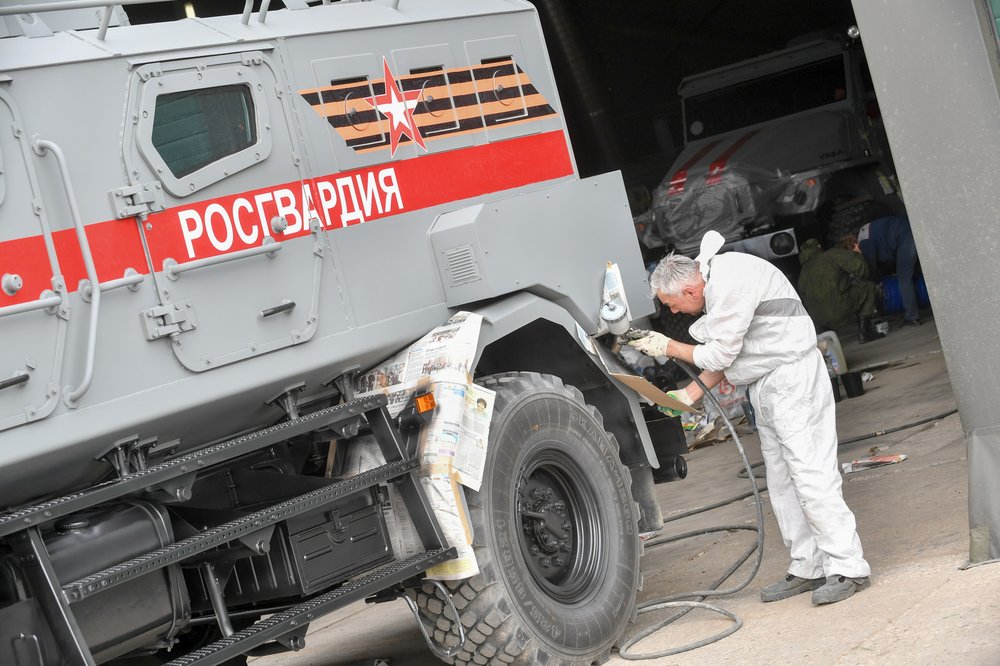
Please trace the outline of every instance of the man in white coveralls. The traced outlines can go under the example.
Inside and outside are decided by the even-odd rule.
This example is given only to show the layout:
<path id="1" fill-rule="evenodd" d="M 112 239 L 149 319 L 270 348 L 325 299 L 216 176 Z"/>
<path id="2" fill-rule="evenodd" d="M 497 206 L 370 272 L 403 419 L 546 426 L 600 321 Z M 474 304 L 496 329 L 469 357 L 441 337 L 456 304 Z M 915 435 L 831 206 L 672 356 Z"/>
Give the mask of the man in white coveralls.
<path id="1" fill-rule="evenodd" d="M 710 389 L 726 378 L 735 385 L 748 385 L 751 403 L 755 410 L 771 505 L 792 560 L 786 578 L 761 589 L 762 601 L 777 601 L 811 590 L 814 605 L 841 601 L 870 585 L 870 568 L 863 555 L 854 516 L 842 497 L 842 482 L 838 466 L 834 400 L 826 368 L 817 346 L 815 329 L 794 288 L 780 271 L 763 259 L 737 252 L 716 255 L 725 240 L 712 230 L 702 239 L 701 252 L 695 260 L 671 253 L 660 262 L 650 278 L 651 291 L 674 313 L 706 313 L 691 326 L 690 333 L 700 344 L 688 345 L 651 331 L 628 343 L 646 355 L 678 358 L 703 369 L 700 379 Z M 689 406 L 703 397 L 703 391 L 695 382 L 671 394 Z"/>

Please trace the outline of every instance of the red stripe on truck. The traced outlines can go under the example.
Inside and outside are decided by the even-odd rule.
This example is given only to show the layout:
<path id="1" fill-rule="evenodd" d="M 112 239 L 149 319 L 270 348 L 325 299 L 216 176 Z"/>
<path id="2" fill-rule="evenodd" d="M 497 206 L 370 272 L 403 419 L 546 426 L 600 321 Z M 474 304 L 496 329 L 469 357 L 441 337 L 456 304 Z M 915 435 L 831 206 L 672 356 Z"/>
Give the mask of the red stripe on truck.
<path id="1" fill-rule="evenodd" d="M 748 132 L 735 142 L 712 162 L 709 168 L 706 180 L 706 185 L 714 185 L 721 181 L 722 175 L 722 171 L 726 166 L 729 160 L 754 136 L 760 131 L 758 130 L 753 130 Z"/>
<path id="2" fill-rule="evenodd" d="M 684 191 L 688 170 L 702 159 L 719 145 L 722 141 L 714 141 L 703 147 L 683 165 L 679 169 L 670 179 L 670 185 L 668 189 L 668 195 L 674 195 L 682 193 Z"/>
<path id="3" fill-rule="evenodd" d="M 309 235 L 308 220 L 317 216 L 325 229 L 332 230 L 571 175 L 575 172 L 564 132 L 560 130 L 373 166 L 177 206 L 148 216 L 145 232 L 154 268 L 159 272 L 167 258 L 181 263 L 259 246 L 269 234 L 282 241 Z M 128 267 L 147 275 L 149 271 L 135 218 L 92 223 L 85 228 L 94 259 L 100 282 L 121 278 Z M 52 273 L 42 235 L 0 242 L 0 269 L 22 276 L 23 286 L 13 297 L 0 291 L 0 307 L 34 300 L 51 287 Z M 72 293 L 86 276 L 80 248 L 73 228 L 54 232 L 53 241 L 67 289 Z M 289 224 L 284 234 L 273 234 L 269 220 L 281 213 Z"/>

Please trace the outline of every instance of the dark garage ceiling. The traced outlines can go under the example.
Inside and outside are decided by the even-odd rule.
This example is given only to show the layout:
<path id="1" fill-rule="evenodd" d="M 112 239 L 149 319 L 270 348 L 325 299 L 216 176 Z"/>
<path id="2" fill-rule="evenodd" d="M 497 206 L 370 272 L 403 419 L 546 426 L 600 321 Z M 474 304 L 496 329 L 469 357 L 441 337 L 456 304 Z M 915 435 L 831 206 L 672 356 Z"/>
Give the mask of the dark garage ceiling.
<path id="1" fill-rule="evenodd" d="M 591 0 L 533 0 L 540 10 L 581 170 L 585 175 L 620 167 L 630 182 L 653 186 L 669 166 L 669 156 L 660 152 L 654 128 L 657 118 L 665 118 L 677 142 L 681 136 L 677 87 L 682 77 L 784 48 L 790 39 L 814 32 L 843 33 L 855 20 L 849 0 L 818 1 L 786 0 L 751 1 L 743 0 L 626 0 L 614 3 Z M 598 100 L 586 100 L 555 40 L 560 17 L 569 22 L 577 34 L 583 68 L 592 78 Z M 595 105 L 606 113 L 614 147 L 602 149 L 582 110 L 593 110 Z"/>
<path id="2" fill-rule="evenodd" d="M 681 137 L 677 87 L 682 77 L 783 48 L 789 39 L 815 32 L 841 32 L 855 21 L 850 0 L 623 0 L 616 2 L 593 0 L 530 0 L 539 8 L 581 174 L 588 175 L 621 168 L 628 184 L 654 186 L 668 169 L 671 156 L 661 151 L 655 127 L 660 122 L 661 133 Z M 183 2 L 128 7 L 132 22 L 183 17 Z M 240 13 L 245 3 L 241 0 L 193 0 L 194 9 L 199 16 Z M 273 7 L 281 7 L 281 0 L 274 0 Z"/>

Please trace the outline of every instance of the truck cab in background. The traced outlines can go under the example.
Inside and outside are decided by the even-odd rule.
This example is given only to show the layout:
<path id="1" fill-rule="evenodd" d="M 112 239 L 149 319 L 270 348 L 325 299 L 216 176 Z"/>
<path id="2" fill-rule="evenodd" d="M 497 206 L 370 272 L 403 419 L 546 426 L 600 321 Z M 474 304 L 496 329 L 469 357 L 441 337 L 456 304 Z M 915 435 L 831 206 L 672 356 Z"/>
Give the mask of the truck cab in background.
<path id="1" fill-rule="evenodd" d="M 860 42 L 838 35 L 800 37 L 782 50 L 682 79 L 679 89 L 683 107 L 684 147 L 652 195 L 651 209 L 636 217 L 637 232 L 650 255 L 673 250 L 694 257 L 703 234 L 711 228 L 723 234 L 728 242 L 726 249 L 743 251 L 771 260 L 788 272 L 794 272 L 799 244 L 814 236 L 826 244 L 859 227 L 873 207 L 894 213 L 903 210 L 888 146 Z"/>

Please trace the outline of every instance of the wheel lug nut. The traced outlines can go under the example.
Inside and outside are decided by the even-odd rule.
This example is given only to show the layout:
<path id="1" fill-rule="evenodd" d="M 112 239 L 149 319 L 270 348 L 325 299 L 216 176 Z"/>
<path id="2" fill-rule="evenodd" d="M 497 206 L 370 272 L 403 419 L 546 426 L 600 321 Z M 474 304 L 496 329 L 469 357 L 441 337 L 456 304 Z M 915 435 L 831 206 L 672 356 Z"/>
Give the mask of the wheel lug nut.
<path id="1" fill-rule="evenodd" d="M 536 545 L 532 545 L 530 548 L 532 554 L 533 554 L 537 555 L 540 551 L 539 552 L 539 547 Z"/>
<path id="2" fill-rule="evenodd" d="M 546 568 L 550 567 L 551 566 L 551 562 L 550 558 L 546 557 L 541 560 L 541 565 Z"/>
<path id="3" fill-rule="evenodd" d="M 553 490 L 550 488 L 546 488 L 544 492 L 544 497 L 547 499 L 551 499 L 553 496 Z"/>
<path id="4" fill-rule="evenodd" d="M 554 561 L 556 566 L 562 566 L 565 564 L 565 560 L 561 557 L 557 556 Z"/>
<path id="5" fill-rule="evenodd" d="M 572 524 L 568 521 L 564 521 L 562 524 L 562 529 L 567 531 L 571 530 L 572 526 Z"/>

